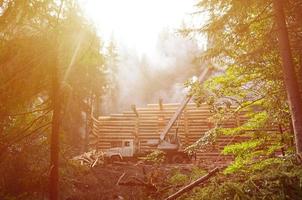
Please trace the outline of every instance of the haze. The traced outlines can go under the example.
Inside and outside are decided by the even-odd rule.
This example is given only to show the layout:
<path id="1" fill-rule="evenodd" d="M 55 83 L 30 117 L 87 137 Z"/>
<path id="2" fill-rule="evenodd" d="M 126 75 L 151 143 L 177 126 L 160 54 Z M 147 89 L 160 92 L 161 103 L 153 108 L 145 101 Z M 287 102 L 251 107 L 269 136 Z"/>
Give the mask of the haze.
<path id="1" fill-rule="evenodd" d="M 113 37 L 118 43 L 136 51 L 140 54 L 151 54 L 155 49 L 157 39 L 160 32 L 164 29 L 178 29 L 184 21 L 190 17 L 189 14 L 193 12 L 196 0 L 116 0 L 91 0 L 87 1 L 81 0 L 81 3 L 87 16 L 93 21 L 103 39 L 107 41 Z"/>

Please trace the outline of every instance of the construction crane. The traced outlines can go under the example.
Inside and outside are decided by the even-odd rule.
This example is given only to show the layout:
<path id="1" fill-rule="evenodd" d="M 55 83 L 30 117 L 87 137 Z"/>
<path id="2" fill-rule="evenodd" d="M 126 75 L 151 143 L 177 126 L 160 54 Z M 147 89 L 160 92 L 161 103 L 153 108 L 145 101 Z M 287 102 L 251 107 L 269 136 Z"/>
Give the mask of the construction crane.
<path id="1" fill-rule="evenodd" d="M 172 127 L 180 116 L 185 108 L 187 104 L 188 104 L 192 97 L 192 95 L 187 95 L 183 100 L 179 107 L 171 118 L 168 123 L 160 134 L 160 138 L 157 147 L 157 149 L 161 150 L 166 152 L 167 156 L 170 157 L 171 161 L 173 162 L 177 162 L 182 160 L 187 156 L 185 152 L 181 149 L 181 143 L 177 133 L 178 128 L 176 128 L 176 130 L 175 134 L 168 136 L 168 134 Z M 207 68 L 205 68 L 202 72 L 198 79 L 199 83 L 203 83 L 208 76 L 212 71 L 211 69 Z"/>

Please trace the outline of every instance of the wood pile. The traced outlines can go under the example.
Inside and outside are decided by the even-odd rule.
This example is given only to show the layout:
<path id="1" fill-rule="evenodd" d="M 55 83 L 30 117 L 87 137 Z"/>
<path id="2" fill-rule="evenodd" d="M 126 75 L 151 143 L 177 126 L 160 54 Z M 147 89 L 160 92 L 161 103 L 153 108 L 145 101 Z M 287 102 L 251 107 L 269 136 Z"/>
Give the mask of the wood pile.
<path id="1" fill-rule="evenodd" d="M 149 104 L 144 108 L 137 108 L 132 105 L 132 110 L 126 111 L 121 114 L 112 114 L 109 116 L 103 116 L 98 119 L 92 119 L 92 127 L 90 137 L 90 147 L 102 150 L 118 146 L 121 141 L 125 139 L 132 139 L 139 142 L 138 147 L 139 145 L 140 150 L 154 150 L 147 143 L 148 140 L 158 140 L 159 136 L 171 117 L 179 106 L 179 104 L 162 104 L 161 102 L 158 104 Z M 174 133 L 178 128 L 177 132 L 181 139 L 181 142 L 184 148 L 193 143 L 203 136 L 205 132 L 212 128 L 213 126 L 210 119 L 212 114 L 208 105 L 204 104 L 198 107 L 193 103 L 189 103 L 186 107 L 181 115 L 171 129 L 169 133 Z M 219 156 L 221 151 L 225 145 L 237 142 L 242 141 L 243 137 L 220 136 L 214 144 L 198 152 L 196 157 L 200 160 L 223 162 L 231 157 Z M 223 127 L 235 127 L 243 123 L 247 119 L 242 113 L 230 118 L 223 123 Z"/>

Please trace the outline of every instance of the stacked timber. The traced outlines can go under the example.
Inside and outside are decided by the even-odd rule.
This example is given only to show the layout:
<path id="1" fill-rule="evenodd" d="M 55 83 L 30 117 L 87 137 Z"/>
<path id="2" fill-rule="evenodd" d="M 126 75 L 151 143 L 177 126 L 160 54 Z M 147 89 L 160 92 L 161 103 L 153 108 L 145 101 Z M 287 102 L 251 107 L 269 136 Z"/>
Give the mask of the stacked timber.
<path id="1" fill-rule="evenodd" d="M 169 121 L 172 116 L 178 108 L 180 104 L 162 104 L 161 102 L 158 104 L 149 104 L 143 108 L 136 108 L 132 105 L 132 110 L 126 111 L 121 114 L 112 114 L 109 116 L 103 116 L 98 119 L 93 119 L 92 128 L 92 134 L 90 134 L 90 145 L 94 148 L 101 150 L 121 146 L 122 140 L 131 139 L 138 141 L 137 145 L 141 151 L 146 151 L 155 149 L 157 147 L 150 147 L 147 143 L 151 140 L 158 140 L 160 134 Z M 192 103 L 189 103 L 172 127 L 168 134 L 175 133 L 176 131 L 181 140 L 182 147 L 184 148 L 192 144 L 202 137 L 205 133 L 213 127 L 211 120 L 212 114 L 208 105 L 204 104 L 199 107 Z M 240 141 L 245 138 L 240 137 L 220 136 L 215 143 L 197 152 L 197 157 L 199 160 L 212 161 L 218 161 L 228 159 L 231 157 L 221 156 L 221 151 L 226 145 Z M 230 128 L 235 127 L 243 123 L 247 118 L 242 115 L 236 115 L 229 118 L 222 125 L 223 127 Z"/>

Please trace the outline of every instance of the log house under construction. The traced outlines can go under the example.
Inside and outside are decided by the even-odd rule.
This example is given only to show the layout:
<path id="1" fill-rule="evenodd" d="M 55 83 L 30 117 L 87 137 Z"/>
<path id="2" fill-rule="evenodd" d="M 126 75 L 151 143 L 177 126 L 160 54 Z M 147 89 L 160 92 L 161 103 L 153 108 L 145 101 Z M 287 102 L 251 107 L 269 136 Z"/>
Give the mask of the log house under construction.
<path id="1" fill-rule="evenodd" d="M 164 104 L 160 100 L 158 104 L 149 104 L 143 108 L 137 108 L 133 105 L 130 110 L 126 111 L 121 114 L 112 114 L 108 116 L 99 117 L 98 119 L 92 118 L 92 125 L 90 137 L 89 139 L 90 147 L 102 150 L 119 146 L 122 140 L 131 139 L 138 142 L 138 146 L 142 151 L 147 150 L 154 150 L 147 143 L 148 140 L 158 140 L 161 132 L 167 124 L 171 117 L 176 111 L 180 104 Z M 192 144 L 202 137 L 205 133 L 213 127 L 211 120 L 212 114 L 208 105 L 204 104 L 198 107 L 193 103 L 189 103 L 171 129 L 169 133 L 173 133 L 177 132 L 181 140 L 181 143 L 184 148 Z M 221 151 L 226 145 L 244 140 L 244 137 L 224 136 L 219 137 L 213 144 L 201 149 L 197 153 L 197 159 L 202 162 L 224 162 L 232 158 L 229 156 L 222 156 Z M 245 122 L 246 118 L 243 113 L 231 117 L 221 125 L 221 126 L 232 128 L 237 126 Z M 276 129 L 266 130 L 276 133 Z"/>

